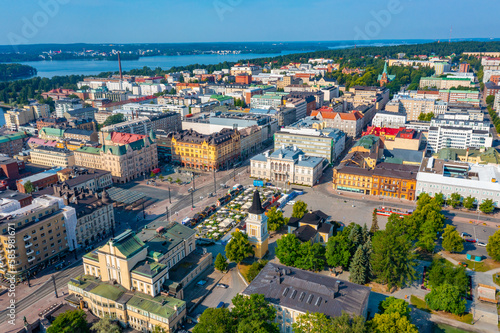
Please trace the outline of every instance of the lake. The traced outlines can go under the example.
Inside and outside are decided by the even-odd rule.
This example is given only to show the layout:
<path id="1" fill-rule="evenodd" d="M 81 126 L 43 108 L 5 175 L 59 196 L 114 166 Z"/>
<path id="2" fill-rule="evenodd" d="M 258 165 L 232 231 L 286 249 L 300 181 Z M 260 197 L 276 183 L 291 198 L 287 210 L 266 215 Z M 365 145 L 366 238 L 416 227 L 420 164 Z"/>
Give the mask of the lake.
<path id="1" fill-rule="evenodd" d="M 194 64 L 205 64 L 203 65 L 217 64 L 225 61 L 232 62 L 256 58 L 273 57 L 281 55 L 309 52 L 310 51 L 295 51 L 291 50 L 280 53 L 266 54 L 237 54 L 221 55 L 215 54 L 193 55 L 171 56 L 161 56 L 143 57 L 137 60 L 122 60 L 122 70 L 127 71 L 133 69 L 139 69 L 145 66 L 149 67 L 153 69 L 159 67 L 163 69 L 167 69 L 174 66 L 184 66 Z M 114 61 L 86 60 L 69 60 L 65 61 L 46 61 L 20 62 L 20 63 L 37 68 L 37 76 L 50 78 L 54 76 L 77 75 L 95 75 L 104 72 L 113 72 L 119 70 L 118 63 Z"/>

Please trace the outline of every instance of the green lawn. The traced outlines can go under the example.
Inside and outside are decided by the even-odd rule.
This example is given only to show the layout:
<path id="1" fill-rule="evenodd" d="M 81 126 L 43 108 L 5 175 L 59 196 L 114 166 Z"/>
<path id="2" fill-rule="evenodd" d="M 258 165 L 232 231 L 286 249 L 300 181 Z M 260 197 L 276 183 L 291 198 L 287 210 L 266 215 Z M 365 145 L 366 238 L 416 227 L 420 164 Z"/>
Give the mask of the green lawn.
<path id="1" fill-rule="evenodd" d="M 413 295 L 411 295 L 410 298 L 410 303 L 419 309 L 430 313 L 431 311 L 428 307 L 425 301 Z"/>
<path id="2" fill-rule="evenodd" d="M 471 331 L 468 331 L 460 329 L 444 324 L 434 324 L 433 329 L 433 333 L 467 333 Z"/>
<path id="3" fill-rule="evenodd" d="M 493 274 L 493 279 L 494 283 L 500 286 L 500 273 L 497 273 Z"/>

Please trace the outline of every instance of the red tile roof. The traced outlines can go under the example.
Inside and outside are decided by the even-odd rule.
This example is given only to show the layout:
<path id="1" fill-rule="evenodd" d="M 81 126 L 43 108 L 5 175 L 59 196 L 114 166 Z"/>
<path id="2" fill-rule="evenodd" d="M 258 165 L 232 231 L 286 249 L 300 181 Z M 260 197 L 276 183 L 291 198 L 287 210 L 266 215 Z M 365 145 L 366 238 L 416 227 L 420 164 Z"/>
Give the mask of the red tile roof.
<path id="1" fill-rule="evenodd" d="M 126 133 L 116 132 L 112 132 L 111 135 L 111 140 L 113 143 L 120 144 L 128 144 L 143 139 L 147 136 L 143 135 Z"/>

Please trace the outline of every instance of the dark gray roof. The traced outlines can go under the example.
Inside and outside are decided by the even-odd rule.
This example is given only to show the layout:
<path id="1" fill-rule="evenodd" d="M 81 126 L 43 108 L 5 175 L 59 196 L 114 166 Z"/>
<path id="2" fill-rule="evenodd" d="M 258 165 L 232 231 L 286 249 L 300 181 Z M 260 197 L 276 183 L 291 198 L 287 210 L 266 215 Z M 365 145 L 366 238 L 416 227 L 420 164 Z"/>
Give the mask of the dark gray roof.
<path id="1" fill-rule="evenodd" d="M 259 191 L 257 190 L 255 190 L 253 196 L 252 204 L 248 211 L 248 213 L 252 214 L 256 214 L 259 215 L 265 212 L 265 211 L 262 206 Z"/>
<path id="2" fill-rule="evenodd" d="M 302 242 L 304 242 L 309 241 L 313 239 L 317 233 L 316 229 L 308 225 L 303 225 L 294 231 L 295 236 Z"/>
<path id="3" fill-rule="evenodd" d="M 365 315 L 365 309 L 367 305 L 370 293 L 370 288 L 327 276 L 273 263 L 268 263 L 261 271 L 248 287 L 243 291 L 243 295 L 263 294 L 266 300 L 274 305 L 287 307 L 302 312 L 319 312 L 331 317 L 335 317 L 339 316 L 344 312 L 353 315 Z"/>

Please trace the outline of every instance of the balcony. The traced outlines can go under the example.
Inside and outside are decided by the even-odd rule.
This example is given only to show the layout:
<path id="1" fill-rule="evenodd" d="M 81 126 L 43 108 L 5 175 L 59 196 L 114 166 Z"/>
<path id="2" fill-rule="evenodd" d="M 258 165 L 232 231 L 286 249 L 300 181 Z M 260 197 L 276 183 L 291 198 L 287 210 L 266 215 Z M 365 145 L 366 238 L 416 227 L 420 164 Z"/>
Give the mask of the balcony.
<path id="1" fill-rule="evenodd" d="M 30 256 L 29 258 L 28 256 L 28 262 L 33 262 L 36 258 L 34 256 Z"/>
<path id="2" fill-rule="evenodd" d="M 4 262 L 0 262 L 0 268 L 3 268 L 7 266 Z"/>
<path id="3" fill-rule="evenodd" d="M 24 241 L 26 241 L 32 238 L 31 237 L 30 235 L 25 235 L 23 238 Z"/>
<path id="4" fill-rule="evenodd" d="M 25 244 L 25 248 L 28 248 L 32 246 L 33 244 L 30 242 L 26 243 Z"/>
<path id="5" fill-rule="evenodd" d="M 35 252 L 34 251 L 33 249 L 28 249 L 30 250 L 25 253 L 28 255 L 29 255 Z"/>
<path id="6" fill-rule="evenodd" d="M 3 248 L 0 248 L 0 254 L 4 254 L 4 252 Z"/>

